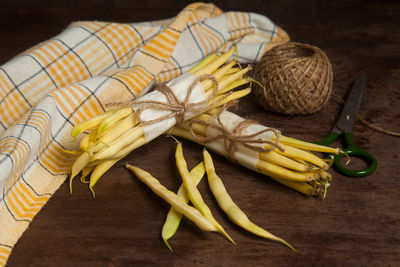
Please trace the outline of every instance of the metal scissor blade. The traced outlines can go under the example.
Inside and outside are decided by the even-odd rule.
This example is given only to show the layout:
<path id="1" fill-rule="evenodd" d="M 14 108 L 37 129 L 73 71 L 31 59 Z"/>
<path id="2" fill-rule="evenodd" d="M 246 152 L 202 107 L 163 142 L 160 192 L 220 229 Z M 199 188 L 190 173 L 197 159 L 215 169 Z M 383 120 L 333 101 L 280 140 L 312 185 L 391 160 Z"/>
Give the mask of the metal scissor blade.
<path id="1" fill-rule="evenodd" d="M 339 118 L 335 126 L 342 131 L 347 132 L 352 132 L 359 109 L 361 102 L 363 94 L 367 81 L 365 74 L 362 74 L 355 80 L 346 101 Z"/>

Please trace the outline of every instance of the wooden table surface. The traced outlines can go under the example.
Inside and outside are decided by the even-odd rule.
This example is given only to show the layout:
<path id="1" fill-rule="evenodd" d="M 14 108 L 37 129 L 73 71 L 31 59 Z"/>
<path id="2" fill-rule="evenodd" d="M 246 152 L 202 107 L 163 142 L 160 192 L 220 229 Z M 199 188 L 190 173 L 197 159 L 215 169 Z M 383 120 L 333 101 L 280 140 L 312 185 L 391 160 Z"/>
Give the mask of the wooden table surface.
<path id="1" fill-rule="evenodd" d="M 170 243 L 174 249 L 173 254 L 166 248 L 159 235 L 168 206 L 119 163 L 106 173 L 96 187 L 96 199 L 92 198 L 88 188 L 78 183 L 74 183 L 74 195 L 69 194 L 67 183 L 63 184 L 36 217 L 16 245 L 7 266 L 207 266 L 400 266 L 400 181 L 399 160 L 400 138 L 376 132 L 357 122 L 353 135 L 358 145 L 376 156 L 379 166 L 375 173 L 363 179 L 346 178 L 333 171 L 334 180 L 325 200 L 305 197 L 263 176 L 231 163 L 219 156 L 214 156 L 217 172 L 223 179 L 232 197 L 254 222 L 291 243 L 299 252 L 294 253 L 282 245 L 253 236 L 230 223 L 227 217 L 217 208 L 205 181 L 198 185 L 206 201 L 210 204 L 215 215 L 238 244 L 233 245 L 219 234 L 202 232 L 185 220 Z M 359 113 L 369 121 L 389 130 L 400 131 L 400 31 L 400 5 L 392 1 L 317 1 L 251 1 L 220 1 L 214 2 L 224 10 L 252 11 L 266 15 L 288 32 L 292 40 L 316 45 L 327 53 L 334 67 L 334 93 L 345 98 L 352 80 L 363 71 L 368 75 L 368 84 Z M 98 20 L 128 22 L 159 19 L 174 16 L 187 4 L 183 1 L 111 1 L 60 1 L 51 5 L 46 0 L 31 4 L 27 1 L 4 0 L 0 5 L 0 62 L 3 63 L 23 50 L 60 32 L 73 20 Z M 288 117 L 268 113 L 257 105 L 252 95 L 242 101 L 237 113 L 243 116 L 280 129 L 286 135 L 309 141 L 319 140 L 328 134 L 341 107 L 333 100 L 322 110 L 312 115 Z M 160 137 L 128 156 L 127 161 L 149 171 L 168 187 L 175 190 L 179 184 L 173 156 L 176 143 L 168 137 Z M 184 141 L 184 152 L 191 167 L 201 160 L 201 146 Z"/>

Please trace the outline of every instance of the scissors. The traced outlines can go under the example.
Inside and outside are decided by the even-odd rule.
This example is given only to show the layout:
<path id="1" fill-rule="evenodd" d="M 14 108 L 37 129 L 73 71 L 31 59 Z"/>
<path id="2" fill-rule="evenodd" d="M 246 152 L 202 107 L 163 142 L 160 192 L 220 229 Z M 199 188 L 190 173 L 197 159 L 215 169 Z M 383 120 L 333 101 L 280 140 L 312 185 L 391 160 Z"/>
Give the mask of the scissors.
<path id="1" fill-rule="evenodd" d="M 345 152 L 337 155 L 331 155 L 334 157 L 334 161 L 333 165 L 338 172 L 346 176 L 355 178 L 356 177 L 364 177 L 374 172 L 377 167 L 377 162 L 376 158 L 356 145 L 353 140 L 353 135 L 352 133 L 362 98 L 363 93 L 367 82 L 366 76 L 362 73 L 354 82 L 346 102 L 336 123 L 329 135 L 321 141 L 317 142 L 318 144 L 327 146 L 343 134 L 345 143 L 347 143 L 347 147 L 343 151 Z M 367 167 L 359 170 L 352 170 L 344 167 L 340 162 L 340 159 L 347 155 L 351 157 L 359 158 L 367 163 Z"/>

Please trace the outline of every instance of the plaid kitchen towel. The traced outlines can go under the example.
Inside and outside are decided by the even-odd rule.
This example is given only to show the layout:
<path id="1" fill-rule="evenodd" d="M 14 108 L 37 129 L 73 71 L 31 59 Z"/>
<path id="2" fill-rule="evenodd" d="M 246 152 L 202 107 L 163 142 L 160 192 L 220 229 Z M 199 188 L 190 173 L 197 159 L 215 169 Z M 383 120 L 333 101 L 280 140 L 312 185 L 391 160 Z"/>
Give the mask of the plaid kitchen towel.
<path id="1" fill-rule="evenodd" d="M 93 116 L 105 111 L 105 104 L 133 98 L 148 91 L 155 83 L 167 81 L 181 74 L 199 62 L 210 53 L 225 51 L 234 44 L 237 45 L 240 63 L 253 63 L 259 59 L 265 51 L 278 44 L 289 40 L 289 36 L 266 17 L 258 14 L 243 12 L 223 12 L 212 4 L 193 3 L 180 12 L 176 17 L 159 21 L 125 24 L 102 22 L 74 22 L 60 34 L 22 53 L 0 67 L 0 265 L 5 265 L 13 247 L 34 217 L 64 181 L 74 160 L 74 156 L 61 151 L 61 149 L 74 150 L 79 142 L 71 143 L 70 132 L 73 126 Z"/>

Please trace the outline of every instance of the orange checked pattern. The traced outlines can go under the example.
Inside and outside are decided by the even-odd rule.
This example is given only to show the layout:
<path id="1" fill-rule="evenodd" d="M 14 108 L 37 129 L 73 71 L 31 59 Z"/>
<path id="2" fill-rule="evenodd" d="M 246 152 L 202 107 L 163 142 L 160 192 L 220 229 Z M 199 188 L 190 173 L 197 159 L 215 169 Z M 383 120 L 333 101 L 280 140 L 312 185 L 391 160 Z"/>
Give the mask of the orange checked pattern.
<path id="1" fill-rule="evenodd" d="M 20 54 L 10 61 L 0 66 L 0 267 L 5 265 L 14 245 L 27 228 L 34 217 L 65 180 L 75 157 L 62 151 L 62 149 L 74 150 L 79 142 L 71 143 L 70 131 L 77 124 L 105 111 L 106 103 L 133 99 L 151 89 L 155 83 L 168 81 L 178 76 L 199 62 L 210 53 L 225 51 L 235 44 L 238 50 L 239 61 L 243 63 L 253 63 L 259 59 L 265 51 L 278 44 L 289 40 L 287 34 L 267 18 L 258 14 L 242 12 L 223 12 L 212 4 L 195 3 L 188 6 L 175 17 L 167 20 L 126 24 L 84 21 L 73 23 L 60 34 Z"/>

